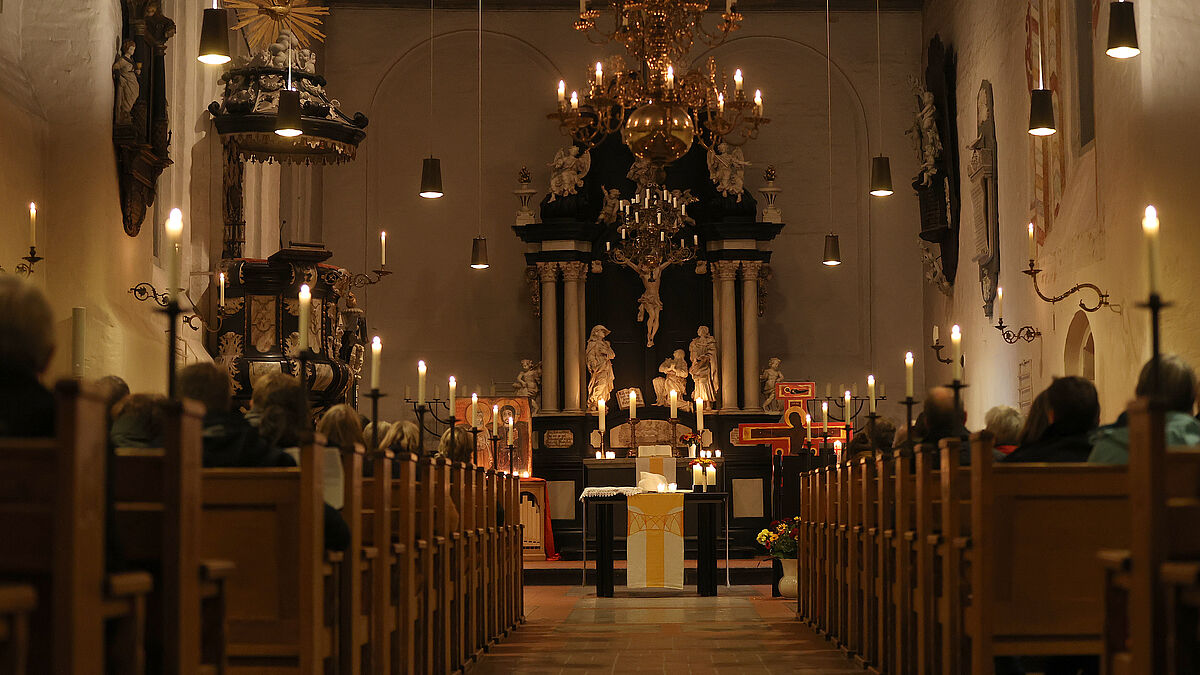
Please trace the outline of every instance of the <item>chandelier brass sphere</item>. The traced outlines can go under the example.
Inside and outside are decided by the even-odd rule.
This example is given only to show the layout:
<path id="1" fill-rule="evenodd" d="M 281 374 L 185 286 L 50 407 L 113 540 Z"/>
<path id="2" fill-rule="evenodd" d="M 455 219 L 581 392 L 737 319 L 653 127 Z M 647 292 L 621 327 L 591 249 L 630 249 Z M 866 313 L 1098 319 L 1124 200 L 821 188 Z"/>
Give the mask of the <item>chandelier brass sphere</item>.
<path id="1" fill-rule="evenodd" d="M 690 148 L 696 135 L 691 115 L 685 106 L 651 103 L 638 108 L 631 114 L 622 131 L 622 139 L 637 158 L 663 164 L 680 159 Z"/>

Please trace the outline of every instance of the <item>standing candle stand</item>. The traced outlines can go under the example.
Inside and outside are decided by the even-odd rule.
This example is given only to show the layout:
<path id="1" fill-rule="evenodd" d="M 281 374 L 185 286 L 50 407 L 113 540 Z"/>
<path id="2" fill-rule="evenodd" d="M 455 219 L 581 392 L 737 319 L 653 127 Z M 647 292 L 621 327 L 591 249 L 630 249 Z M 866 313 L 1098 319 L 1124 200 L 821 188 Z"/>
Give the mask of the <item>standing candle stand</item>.
<path id="1" fill-rule="evenodd" d="M 961 390 L 970 386 L 958 379 L 954 379 L 949 386 L 952 388 L 954 397 L 954 409 L 956 413 L 962 410 L 962 399 Z"/>
<path id="2" fill-rule="evenodd" d="M 671 454 L 673 458 L 675 455 L 675 448 L 679 440 L 677 433 L 678 417 L 672 417 L 668 420 L 671 427 Z"/>
<path id="3" fill-rule="evenodd" d="M 508 472 L 513 475 L 517 474 L 516 473 L 513 465 L 515 445 L 512 443 L 507 444 L 508 456 Z"/>
<path id="4" fill-rule="evenodd" d="M 500 437 L 494 434 L 489 436 L 491 443 L 491 468 L 494 472 L 497 468 L 497 463 L 498 461 L 497 457 L 500 446 L 499 443 Z"/>
<path id="5" fill-rule="evenodd" d="M 920 402 L 909 396 L 904 399 L 900 402 L 906 407 L 906 438 L 911 440 L 913 433 L 914 418 L 913 417 L 913 407 Z"/>
<path id="6" fill-rule="evenodd" d="M 171 400 L 176 398 L 176 354 L 178 323 L 178 318 L 181 312 L 179 305 L 175 297 L 171 296 L 161 311 L 168 316 L 168 362 L 167 366 L 168 388 L 168 396 Z"/>
<path id="7" fill-rule="evenodd" d="M 417 417 L 418 435 L 418 447 L 424 452 L 424 440 L 426 432 L 440 438 L 439 424 L 453 427 L 454 419 L 453 411 L 450 411 L 448 403 L 441 399 L 432 399 L 425 403 L 416 402 L 406 397 L 405 401 L 412 404 Z M 438 406 L 446 408 L 449 415 L 445 420 L 439 417 L 437 412 Z M 426 415 L 431 416 L 433 421 L 430 427 L 426 427 L 425 419 Z"/>
<path id="8" fill-rule="evenodd" d="M 479 435 L 483 430 L 473 425 L 469 430 L 472 436 L 473 448 L 473 463 L 478 466 L 478 439 Z"/>
<path id="9" fill-rule="evenodd" d="M 635 417 L 629 419 L 630 429 L 630 447 L 627 454 L 629 458 L 637 458 L 637 426 L 639 419 Z"/>
<path id="10" fill-rule="evenodd" d="M 371 409 L 372 428 L 371 449 L 373 453 L 378 451 L 379 439 L 378 437 L 379 429 L 378 408 L 379 398 L 386 396 L 377 388 L 372 388 L 367 395 L 372 400 Z"/>
<path id="11" fill-rule="evenodd" d="M 1162 310 L 1172 305 L 1163 301 L 1158 293 L 1152 291 L 1147 302 L 1138 304 L 1138 306 L 1149 309 L 1151 314 L 1151 330 L 1152 362 L 1154 366 L 1151 374 L 1152 380 L 1151 390 L 1154 394 L 1155 402 L 1161 402 L 1161 376 L 1160 372 L 1161 348 L 1161 333 L 1160 320 Z"/>

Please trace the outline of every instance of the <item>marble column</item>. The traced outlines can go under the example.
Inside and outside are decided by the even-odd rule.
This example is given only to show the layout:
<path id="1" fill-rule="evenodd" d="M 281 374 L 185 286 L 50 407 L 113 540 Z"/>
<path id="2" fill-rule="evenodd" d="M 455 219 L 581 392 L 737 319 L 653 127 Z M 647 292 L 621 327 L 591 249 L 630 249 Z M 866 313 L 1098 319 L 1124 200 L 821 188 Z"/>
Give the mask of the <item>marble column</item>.
<path id="1" fill-rule="evenodd" d="M 711 333 L 720 346 L 721 305 L 719 276 L 716 271 L 715 263 L 710 263 L 709 266 L 712 273 L 712 312 L 713 316 L 711 329 Z"/>
<path id="2" fill-rule="evenodd" d="M 721 410 L 738 410 L 738 392 L 739 380 L 737 370 L 737 354 L 736 301 L 735 284 L 740 261 L 719 261 L 713 264 L 718 282 L 720 305 L 720 328 L 718 340 L 718 346 L 721 369 L 720 376 Z"/>
<path id="3" fill-rule="evenodd" d="M 557 276 L 559 263 L 553 262 L 537 263 L 541 286 L 541 322 L 542 368 L 541 411 L 546 412 L 558 412 L 559 406 L 558 383 L 559 379 L 558 360 L 559 355 L 557 326 L 558 320 L 557 295 Z"/>
<path id="4" fill-rule="evenodd" d="M 576 261 L 561 263 L 564 287 L 564 343 L 563 347 L 564 397 L 564 412 L 579 412 L 581 388 L 580 376 L 583 346 L 581 313 L 583 308 L 580 302 L 580 293 L 579 288 L 586 276 L 587 271 L 585 263 Z"/>
<path id="5" fill-rule="evenodd" d="M 762 265 L 762 261 L 743 261 L 742 266 L 742 360 L 743 394 L 742 408 L 747 411 L 761 411 L 759 372 L 758 307 L 758 276 Z"/>
<path id="6" fill-rule="evenodd" d="M 579 375 L 581 408 L 587 410 L 587 376 L 585 352 L 588 335 L 586 327 L 586 280 L 588 269 L 586 264 L 583 269 L 583 274 L 578 285 L 578 318 L 580 341 Z"/>

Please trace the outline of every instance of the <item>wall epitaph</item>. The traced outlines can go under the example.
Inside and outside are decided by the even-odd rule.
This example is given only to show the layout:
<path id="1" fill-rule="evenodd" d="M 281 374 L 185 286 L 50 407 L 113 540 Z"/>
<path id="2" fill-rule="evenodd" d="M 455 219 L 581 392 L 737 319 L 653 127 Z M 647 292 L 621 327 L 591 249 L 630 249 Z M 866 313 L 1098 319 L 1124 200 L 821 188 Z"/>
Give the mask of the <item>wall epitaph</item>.
<path id="1" fill-rule="evenodd" d="M 977 96 L 978 136 L 970 147 L 971 154 L 967 169 L 972 187 L 974 244 L 975 253 L 972 259 L 979 265 L 979 275 L 985 314 L 990 320 L 993 316 L 993 305 L 996 298 L 1000 263 L 997 186 L 996 182 L 998 169 L 992 87 L 989 81 L 983 80 Z"/>

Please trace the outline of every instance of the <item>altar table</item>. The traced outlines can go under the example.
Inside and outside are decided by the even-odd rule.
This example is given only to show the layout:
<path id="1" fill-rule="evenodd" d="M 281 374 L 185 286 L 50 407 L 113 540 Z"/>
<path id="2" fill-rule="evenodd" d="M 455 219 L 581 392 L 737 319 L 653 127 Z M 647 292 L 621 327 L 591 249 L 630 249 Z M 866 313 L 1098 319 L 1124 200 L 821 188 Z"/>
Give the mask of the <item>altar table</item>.
<path id="1" fill-rule="evenodd" d="M 711 597 L 717 595 L 718 575 L 717 561 L 718 513 L 728 513 L 728 492 L 683 492 L 685 508 L 694 504 L 697 510 L 697 591 L 700 596 Z M 584 502 L 583 531 L 583 584 L 586 585 L 587 553 L 587 504 L 596 506 L 596 592 L 598 597 L 613 597 L 614 587 L 614 519 L 616 515 L 615 505 L 626 505 L 625 495 L 618 494 L 611 496 L 586 496 L 582 498 Z M 727 576 L 726 585 L 730 586 L 729 571 L 729 522 L 725 517 L 725 556 Z"/>

